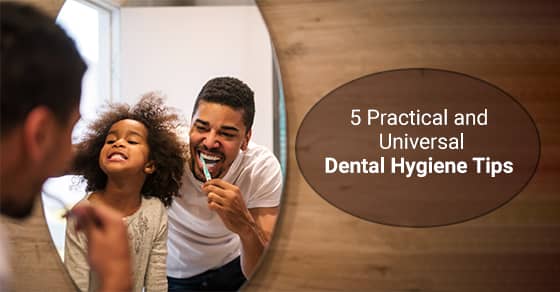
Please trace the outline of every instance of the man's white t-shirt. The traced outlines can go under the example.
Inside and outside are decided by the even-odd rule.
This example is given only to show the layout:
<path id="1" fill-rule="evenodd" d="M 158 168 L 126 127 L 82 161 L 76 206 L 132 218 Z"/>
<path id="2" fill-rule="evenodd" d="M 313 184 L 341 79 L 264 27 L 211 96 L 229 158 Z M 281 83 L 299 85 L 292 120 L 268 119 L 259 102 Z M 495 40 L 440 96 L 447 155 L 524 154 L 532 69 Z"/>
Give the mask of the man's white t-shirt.
<path id="1" fill-rule="evenodd" d="M 217 213 L 209 209 L 207 203 L 207 197 L 201 190 L 202 183 L 194 177 L 189 166 L 187 166 L 180 192 L 182 196 L 175 199 L 168 211 L 169 223 L 167 270 L 168 276 L 175 278 L 186 278 L 223 266 L 240 255 L 241 247 L 239 236 L 226 228 Z M 278 160 L 267 148 L 250 142 L 247 150 L 240 152 L 223 178 L 226 181 L 239 187 L 248 209 L 260 207 L 274 207 L 279 205 L 282 189 L 282 175 Z"/>

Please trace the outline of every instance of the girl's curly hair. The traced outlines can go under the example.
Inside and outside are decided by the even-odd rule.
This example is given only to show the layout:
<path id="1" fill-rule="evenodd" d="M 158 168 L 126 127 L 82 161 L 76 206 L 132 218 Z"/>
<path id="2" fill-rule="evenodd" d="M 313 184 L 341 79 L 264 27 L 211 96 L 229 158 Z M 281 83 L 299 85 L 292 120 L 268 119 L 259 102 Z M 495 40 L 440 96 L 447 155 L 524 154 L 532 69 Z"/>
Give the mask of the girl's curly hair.
<path id="1" fill-rule="evenodd" d="M 163 98 L 152 91 L 142 96 L 139 102 L 131 108 L 128 104 L 108 104 L 107 109 L 99 118 L 90 125 L 83 141 L 77 145 L 76 154 L 73 163 L 74 172 L 83 176 L 87 183 L 86 192 L 103 190 L 106 186 L 107 176 L 99 166 L 99 155 L 109 131 L 113 124 L 124 119 L 131 119 L 141 122 L 148 130 L 149 159 L 154 161 L 156 168 L 155 172 L 147 176 L 141 190 L 142 195 L 149 197 L 158 197 L 165 206 L 171 206 L 173 196 L 179 196 L 179 191 L 186 161 L 186 145 L 175 132 L 182 124 L 176 112 L 163 104 Z"/>

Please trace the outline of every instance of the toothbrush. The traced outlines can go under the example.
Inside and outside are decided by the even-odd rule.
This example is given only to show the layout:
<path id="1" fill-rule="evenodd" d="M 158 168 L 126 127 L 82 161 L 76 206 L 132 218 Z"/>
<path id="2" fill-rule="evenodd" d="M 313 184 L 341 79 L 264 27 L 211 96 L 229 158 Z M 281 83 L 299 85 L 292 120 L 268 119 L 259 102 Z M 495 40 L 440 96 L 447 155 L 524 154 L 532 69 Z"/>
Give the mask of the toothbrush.
<path id="1" fill-rule="evenodd" d="M 94 213 L 90 212 L 91 210 L 85 212 L 81 212 L 77 213 L 73 208 L 68 206 L 63 200 L 56 196 L 42 189 L 42 194 L 51 199 L 58 204 L 64 209 L 64 213 L 61 216 L 61 218 L 68 219 L 74 217 L 78 222 L 85 220 L 91 220 L 95 226 L 100 227 L 104 225 L 101 221 Z"/>
<path id="2" fill-rule="evenodd" d="M 202 163 L 203 169 L 203 170 L 205 177 L 206 181 L 208 181 L 212 179 L 211 175 L 208 169 L 204 159 L 202 156 L 202 154 L 201 152 L 199 156 Z"/>

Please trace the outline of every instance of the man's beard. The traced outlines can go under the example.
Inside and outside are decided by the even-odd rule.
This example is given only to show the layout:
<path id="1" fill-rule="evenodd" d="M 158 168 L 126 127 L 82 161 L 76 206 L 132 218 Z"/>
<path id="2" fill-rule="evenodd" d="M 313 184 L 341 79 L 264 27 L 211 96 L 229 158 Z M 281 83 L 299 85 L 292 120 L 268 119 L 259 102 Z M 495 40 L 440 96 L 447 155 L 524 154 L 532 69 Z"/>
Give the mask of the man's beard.
<path id="1" fill-rule="evenodd" d="M 193 176 L 198 180 L 202 182 L 206 182 L 206 177 L 204 176 L 204 172 L 201 168 L 199 164 L 200 156 L 199 152 L 203 150 L 219 156 L 224 158 L 221 159 L 225 160 L 224 154 L 220 152 L 216 151 L 210 151 L 199 146 L 197 146 L 191 149 L 190 165 Z M 212 174 L 212 178 L 220 178 L 224 172 L 224 165 L 214 174 Z"/>
<path id="2" fill-rule="evenodd" d="M 203 170 L 200 169 L 198 163 L 196 159 L 201 159 L 192 157 L 191 160 L 190 165 L 191 171 L 194 177 L 198 180 L 202 182 L 206 182 L 206 178 L 204 177 Z M 213 174 L 212 178 L 220 178 L 222 174 L 223 170 L 221 170 L 214 176 Z M 198 169 L 198 174 L 197 172 Z"/>
<path id="3" fill-rule="evenodd" d="M 17 194 L 16 197 L 3 194 L 0 200 L 0 213 L 9 217 L 17 219 L 22 219 L 27 217 L 31 215 L 36 200 L 36 196 L 33 196 L 31 200 L 25 201 L 21 201 L 13 198 L 17 198 Z"/>
<path id="4" fill-rule="evenodd" d="M 7 216 L 17 219 L 22 219 L 27 217 L 31 215 L 37 199 L 40 195 L 42 190 L 43 180 L 37 180 L 40 182 L 29 182 L 29 186 L 22 186 L 19 192 L 16 193 L 14 190 L 9 191 L 9 190 L 5 193 L 0 194 L 0 213 Z"/>

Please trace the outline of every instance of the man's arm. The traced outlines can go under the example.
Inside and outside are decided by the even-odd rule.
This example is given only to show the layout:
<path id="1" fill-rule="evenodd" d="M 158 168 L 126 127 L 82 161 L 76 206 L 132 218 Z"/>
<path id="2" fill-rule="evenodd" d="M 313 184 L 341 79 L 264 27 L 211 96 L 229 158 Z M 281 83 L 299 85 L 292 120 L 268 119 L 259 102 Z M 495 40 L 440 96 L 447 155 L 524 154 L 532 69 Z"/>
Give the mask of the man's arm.
<path id="1" fill-rule="evenodd" d="M 271 237 L 278 214 L 278 207 L 255 208 L 249 209 L 247 208 L 242 195 L 238 187 L 220 179 L 214 179 L 207 182 L 202 186 L 203 190 L 208 195 L 208 204 L 209 208 L 217 212 L 226 227 L 227 228 L 240 236 L 242 247 L 242 269 L 245 276 L 248 277 L 252 274 L 261 256 Z"/>
<path id="2" fill-rule="evenodd" d="M 244 233 L 239 233 L 242 246 L 242 253 L 241 260 L 243 273 L 248 278 L 254 271 L 265 249 L 269 244 L 274 228 L 277 219 L 279 207 L 268 207 L 264 208 L 256 208 L 248 209 L 255 223 L 255 225 L 250 228 Z"/>

